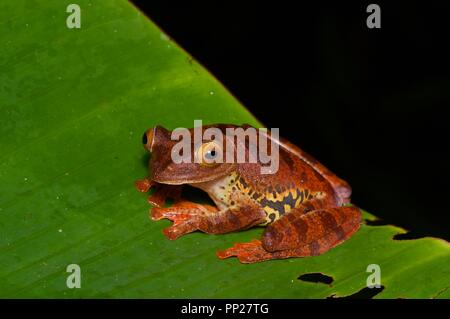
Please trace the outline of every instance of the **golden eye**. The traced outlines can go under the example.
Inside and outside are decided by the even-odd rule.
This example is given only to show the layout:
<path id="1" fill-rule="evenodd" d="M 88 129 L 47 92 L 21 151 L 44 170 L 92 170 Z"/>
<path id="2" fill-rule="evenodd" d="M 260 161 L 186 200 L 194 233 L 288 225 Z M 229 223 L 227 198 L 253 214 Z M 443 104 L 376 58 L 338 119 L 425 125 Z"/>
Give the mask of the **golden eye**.
<path id="1" fill-rule="evenodd" d="M 197 162 L 204 166 L 212 166 L 218 164 L 218 160 L 220 159 L 221 153 L 221 147 L 217 142 L 211 141 L 212 142 L 207 142 L 203 144 L 197 149 L 196 156 Z"/>
<path id="2" fill-rule="evenodd" d="M 154 129 L 153 128 L 148 130 L 143 134 L 142 141 L 143 144 L 145 146 L 143 147 L 151 151 L 151 149 L 153 142 L 154 133 Z"/>

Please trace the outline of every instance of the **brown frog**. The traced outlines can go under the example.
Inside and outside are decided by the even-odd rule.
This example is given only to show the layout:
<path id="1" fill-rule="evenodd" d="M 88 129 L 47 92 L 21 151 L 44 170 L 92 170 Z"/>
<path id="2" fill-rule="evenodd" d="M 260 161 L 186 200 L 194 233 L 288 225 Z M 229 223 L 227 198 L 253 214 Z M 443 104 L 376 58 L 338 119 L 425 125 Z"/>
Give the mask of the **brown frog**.
<path id="1" fill-rule="evenodd" d="M 210 234 L 220 234 L 242 230 L 255 226 L 266 226 L 262 238 L 248 243 L 237 243 L 232 247 L 216 253 L 219 258 L 235 256 L 243 263 L 250 263 L 283 258 L 313 256 L 319 255 L 343 242 L 355 233 L 360 226 L 361 216 L 359 208 L 350 205 L 351 189 L 347 183 L 339 178 L 312 157 L 294 145 L 282 139 L 275 138 L 269 133 L 260 133 L 272 143 L 277 143 L 279 147 L 279 166 L 277 171 L 272 174 L 260 174 L 261 163 L 212 163 L 206 160 L 214 157 L 221 145 L 206 140 L 196 149 L 193 143 L 192 161 L 188 163 L 175 163 L 171 157 L 172 147 L 178 142 L 171 140 L 171 132 L 159 125 L 145 132 L 143 139 L 144 146 L 151 154 L 149 178 L 135 182 L 139 191 L 146 192 L 151 188 L 157 188 L 148 201 L 154 206 L 151 210 L 151 219 L 156 220 L 167 218 L 174 223 L 163 231 L 167 238 L 173 240 L 183 235 L 197 230 Z M 214 206 L 190 202 L 180 198 L 180 187 L 184 183 L 205 191 L 216 205 Z M 237 126 L 225 124 L 204 126 L 203 130 L 209 127 L 217 128 L 225 134 L 226 128 L 236 128 Z M 172 207 L 162 207 L 167 197 L 176 199 Z M 243 128 L 251 127 L 245 124 Z"/>

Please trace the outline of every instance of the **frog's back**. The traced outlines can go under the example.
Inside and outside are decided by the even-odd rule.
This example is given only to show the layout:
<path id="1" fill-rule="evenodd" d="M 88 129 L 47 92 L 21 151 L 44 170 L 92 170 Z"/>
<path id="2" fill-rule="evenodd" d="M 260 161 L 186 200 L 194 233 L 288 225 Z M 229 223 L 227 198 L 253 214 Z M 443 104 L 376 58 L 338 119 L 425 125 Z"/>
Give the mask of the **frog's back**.
<path id="1" fill-rule="evenodd" d="M 319 180 L 324 180 L 329 183 L 338 197 L 344 203 L 349 203 L 352 190 L 349 184 L 337 176 L 313 157 L 295 145 L 282 138 L 274 139 L 269 133 L 264 135 L 271 141 L 279 144 L 280 152 L 280 158 L 288 159 L 288 167 L 292 172 L 301 171 L 305 173 L 314 171 L 320 175 Z"/>
<path id="2" fill-rule="evenodd" d="M 333 207 L 342 205 L 349 202 L 351 190 L 347 183 L 339 178 L 313 158 L 294 145 L 284 140 L 279 139 L 279 167 L 275 174 L 261 174 L 260 168 L 260 164 L 245 163 L 240 165 L 238 182 L 237 186 L 240 191 L 246 194 L 261 205 L 268 216 L 267 223 L 273 222 L 291 210 L 302 205 L 307 208 L 309 202 L 313 200 L 320 201 L 321 205 Z"/>

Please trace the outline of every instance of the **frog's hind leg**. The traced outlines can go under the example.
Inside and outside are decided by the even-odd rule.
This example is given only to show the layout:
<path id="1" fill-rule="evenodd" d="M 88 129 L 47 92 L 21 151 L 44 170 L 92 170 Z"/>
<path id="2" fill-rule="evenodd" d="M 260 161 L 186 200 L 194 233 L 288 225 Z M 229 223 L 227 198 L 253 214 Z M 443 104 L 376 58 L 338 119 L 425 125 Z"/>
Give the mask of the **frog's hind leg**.
<path id="1" fill-rule="evenodd" d="M 361 217 L 359 208 L 352 206 L 341 207 L 315 210 L 305 214 L 300 210 L 295 209 L 270 225 L 265 230 L 262 237 L 262 241 L 255 240 L 250 243 L 238 244 L 222 252 L 218 252 L 219 258 L 225 258 L 235 256 L 243 263 L 249 263 L 267 260 L 294 257 L 302 257 L 319 255 L 338 245 L 347 239 L 359 229 Z"/>
<path id="2" fill-rule="evenodd" d="M 325 252 L 346 240 L 359 229 L 361 218 L 361 214 L 359 208 L 354 206 L 339 207 L 314 210 L 305 214 L 295 210 L 285 215 L 280 219 L 267 227 L 263 234 L 262 242 L 263 246 L 269 252 L 289 250 L 296 251 L 298 256 L 312 256 L 321 254 Z"/>

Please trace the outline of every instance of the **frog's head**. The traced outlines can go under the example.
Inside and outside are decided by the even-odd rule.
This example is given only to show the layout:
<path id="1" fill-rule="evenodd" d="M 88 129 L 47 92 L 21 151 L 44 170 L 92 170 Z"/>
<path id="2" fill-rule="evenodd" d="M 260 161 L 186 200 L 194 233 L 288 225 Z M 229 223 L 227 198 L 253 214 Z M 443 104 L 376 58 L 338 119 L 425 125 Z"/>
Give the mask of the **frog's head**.
<path id="1" fill-rule="evenodd" d="M 144 146 L 151 154 L 151 158 L 149 163 L 150 173 L 150 178 L 158 183 L 175 185 L 200 183 L 214 180 L 227 175 L 235 169 L 235 163 L 214 162 L 214 159 L 221 151 L 224 155 L 224 143 L 220 143 L 213 141 L 205 141 L 196 145 L 194 139 L 194 129 L 185 130 L 185 133 L 189 132 L 189 142 L 184 141 L 183 145 L 190 148 L 190 152 L 183 153 L 187 148 L 181 148 L 181 138 L 172 140 L 172 132 L 160 126 L 157 126 L 148 130 L 144 133 L 142 141 Z M 182 162 L 174 160 L 173 157 L 178 155 L 183 156 L 184 160 Z M 208 127 L 204 126 L 203 131 Z"/>

